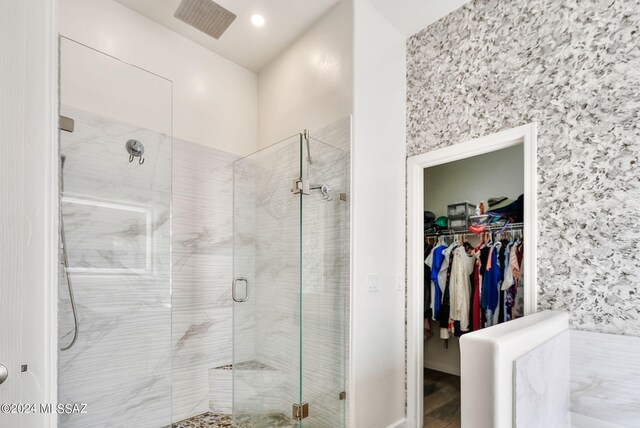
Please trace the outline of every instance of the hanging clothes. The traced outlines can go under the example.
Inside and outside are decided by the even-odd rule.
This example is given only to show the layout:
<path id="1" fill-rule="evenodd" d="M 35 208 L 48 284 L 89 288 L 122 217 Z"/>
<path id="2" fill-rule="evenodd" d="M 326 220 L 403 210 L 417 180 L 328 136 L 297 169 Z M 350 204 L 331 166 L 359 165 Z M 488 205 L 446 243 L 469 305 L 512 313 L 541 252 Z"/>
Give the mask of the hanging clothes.
<path id="1" fill-rule="evenodd" d="M 497 322 L 500 323 L 507 321 L 508 316 L 507 311 L 507 294 L 504 288 L 505 269 L 507 269 L 506 263 L 507 257 L 507 247 L 510 241 L 504 239 L 499 242 L 498 259 L 498 265 L 500 270 L 499 283 L 499 291 L 498 289 L 500 299 L 498 309 L 499 313 Z"/>
<path id="2" fill-rule="evenodd" d="M 519 285 L 520 269 L 520 262 L 518 259 L 518 254 L 517 245 L 513 245 L 511 249 L 510 258 L 510 263 L 512 271 L 512 277 L 514 281 L 514 285 L 517 287 Z"/>
<path id="3" fill-rule="evenodd" d="M 514 243 L 510 242 L 507 246 L 505 252 L 504 280 L 503 280 L 501 288 L 503 290 L 507 290 L 514 285 L 514 281 L 513 270 L 512 266 L 513 260 L 512 252 L 514 247 Z"/>
<path id="4" fill-rule="evenodd" d="M 426 261 L 433 250 L 434 246 L 429 244 L 425 244 L 424 254 L 425 260 L 424 279 L 423 283 L 424 293 L 424 318 L 429 320 L 432 316 L 431 295 L 431 269 L 430 265 L 426 263 Z"/>
<path id="5" fill-rule="evenodd" d="M 475 264 L 475 259 L 467 254 L 467 251 L 464 246 L 458 246 L 454 251 L 454 261 L 452 264 L 450 284 L 450 293 L 449 295 L 451 307 L 450 318 L 460 323 L 460 330 L 463 332 L 469 331 L 469 316 L 471 300 L 471 276 L 473 272 Z"/>
<path id="6" fill-rule="evenodd" d="M 521 240 L 503 239 L 497 242 L 482 243 L 474 249 L 467 241 L 462 245 L 457 242 L 447 246 L 441 243 L 434 246 L 426 245 L 425 250 L 425 321 L 425 335 L 428 331 L 428 319 L 435 320 L 440 328 L 440 338 L 447 340 L 453 335 L 458 336 L 470 331 L 475 331 L 520 317 L 523 311 L 522 286 L 523 270 L 521 265 L 523 257 L 523 246 Z"/>
<path id="7" fill-rule="evenodd" d="M 450 282 L 454 256 L 453 250 L 454 250 L 457 244 L 452 244 L 443 252 L 447 258 L 448 262 L 444 284 L 445 286 L 443 293 L 442 302 L 440 306 L 439 316 L 440 334 L 441 339 L 448 339 L 450 335 Z"/>
<path id="8" fill-rule="evenodd" d="M 425 261 L 425 264 L 431 268 L 431 282 L 430 293 L 432 313 L 433 320 L 438 320 L 438 316 L 440 308 L 441 296 L 443 287 L 439 285 L 440 272 L 443 268 L 443 263 L 444 259 L 443 252 L 447 247 L 440 245 L 433 249 Z M 446 270 L 445 266 L 444 270 Z"/>
<path id="9" fill-rule="evenodd" d="M 499 301 L 499 295 L 498 290 L 500 274 L 500 270 L 498 264 L 498 252 L 496 248 L 497 244 L 494 246 L 490 247 L 488 257 L 485 273 L 483 276 L 482 293 L 481 306 L 482 310 L 485 315 L 485 328 L 495 324 L 496 319 L 494 319 Z"/>
<path id="10" fill-rule="evenodd" d="M 471 330 L 474 331 L 481 329 L 482 325 L 482 320 L 480 304 L 480 297 L 481 279 L 480 268 L 481 264 L 479 250 L 474 257 L 474 268 L 472 276 L 472 287 L 473 287 L 471 303 Z"/>

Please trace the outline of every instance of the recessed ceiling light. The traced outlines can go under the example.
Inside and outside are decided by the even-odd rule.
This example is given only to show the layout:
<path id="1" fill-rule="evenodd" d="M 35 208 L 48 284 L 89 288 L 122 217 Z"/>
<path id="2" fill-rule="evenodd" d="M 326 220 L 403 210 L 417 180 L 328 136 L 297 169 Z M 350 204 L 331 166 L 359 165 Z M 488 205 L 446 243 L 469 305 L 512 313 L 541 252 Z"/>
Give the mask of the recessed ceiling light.
<path id="1" fill-rule="evenodd" d="M 256 14 L 255 14 L 251 16 L 251 21 L 254 26 L 261 27 L 265 24 L 265 19 L 262 15 Z"/>

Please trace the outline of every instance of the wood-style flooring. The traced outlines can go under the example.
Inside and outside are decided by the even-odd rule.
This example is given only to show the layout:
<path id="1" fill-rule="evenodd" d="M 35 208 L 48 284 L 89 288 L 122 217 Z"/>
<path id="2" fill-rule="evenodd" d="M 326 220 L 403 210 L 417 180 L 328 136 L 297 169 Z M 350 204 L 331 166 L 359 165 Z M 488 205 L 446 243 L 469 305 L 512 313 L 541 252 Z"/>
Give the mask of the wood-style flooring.
<path id="1" fill-rule="evenodd" d="M 461 424 L 460 419 L 460 377 L 453 375 L 425 368 L 424 373 L 424 428 L 460 428 Z"/>

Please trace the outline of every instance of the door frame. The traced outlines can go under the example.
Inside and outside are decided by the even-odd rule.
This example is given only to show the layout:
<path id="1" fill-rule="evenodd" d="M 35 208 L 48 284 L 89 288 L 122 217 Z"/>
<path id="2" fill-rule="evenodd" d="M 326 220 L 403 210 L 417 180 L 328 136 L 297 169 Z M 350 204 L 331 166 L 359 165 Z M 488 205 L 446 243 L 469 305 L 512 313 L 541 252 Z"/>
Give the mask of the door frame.
<path id="1" fill-rule="evenodd" d="M 15 229 L 6 244 L 7 251 L 12 251 L 11 258 L 16 264 L 6 273 L 14 294 L 11 300 L 16 317 L 12 323 L 4 326 L 2 334 L 11 334 L 16 336 L 11 345 L 18 358 L 13 358 L 9 375 L 19 386 L 18 396 L 6 397 L 8 401 L 25 404 L 32 403 L 57 404 L 57 290 L 58 268 L 58 77 L 57 0 L 24 0 L 20 2 L 7 2 L 0 9 L 12 18 L 8 26 L 0 31 L 3 35 L 0 60 L 12 65 L 6 78 L 17 81 L 11 94 L 0 101 L 0 113 L 10 126 L 0 130 L 5 148 L 13 154 L 10 159 L 12 163 L 7 173 L 11 190 L 1 195 L 2 203 L 20 209 L 21 217 L 7 226 Z M 56 427 L 57 415 L 53 412 L 16 415 L 14 421 L 31 426 Z"/>
<path id="2" fill-rule="evenodd" d="M 524 149 L 524 233 L 526 237 L 524 244 L 523 272 L 525 284 L 536 284 L 524 288 L 524 308 L 525 316 L 537 311 L 537 274 L 536 268 L 537 252 L 536 242 L 537 238 L 537 123 L 528 124 L 407 158 L 407 327 L 407 427 L 423 427 L 423 409 L 424 343 L 423 338 L 424 290 L 422 286 L 424 275 L 424 240 L 423 236 L 424 224 L 424 169 L 489 153 L 522 144 Z"/>
<path id="3" fill-rule="evenodd" d="M 7 127 L 0 127 L 4 147 L 11 156 L 7 156 L 11 163 L 5 172 L 8 179 L 1 196 L 2 203 L 13 208 L 6 212 L 8 221 L 3 227 L 13 229 L 3 244 L 11 268 L 1 274 L 8 280 L 0 286 L 11 287 L 11 295 L 4 304 L 11 304 L 15 317 L 0 328 L 2 335 L 12 335 L 10 348 L 4 350 L 13 354 L 11 361 L 0 361 L 9 364 L 9 382 L 16 382 L 9 397 L 8 389 L 0 394 L 6 402 L 19 403 L 57 404 L 57 352 L 58 214 L 58 61 L 57 0 L 24 0 L 20 2 L 4 2 L 0 8 L 11 19 L 8 26 L 0 30 L 4 37 L 0 43 L 0 59 L 10 65 L 6 79 L 15 83 L 9 94 L 0 101 L 0 114 L 6 121 Z M 57 414 L 47 413 L 11 415 L 14 422 L 23 426 L 56 427 Z"/>

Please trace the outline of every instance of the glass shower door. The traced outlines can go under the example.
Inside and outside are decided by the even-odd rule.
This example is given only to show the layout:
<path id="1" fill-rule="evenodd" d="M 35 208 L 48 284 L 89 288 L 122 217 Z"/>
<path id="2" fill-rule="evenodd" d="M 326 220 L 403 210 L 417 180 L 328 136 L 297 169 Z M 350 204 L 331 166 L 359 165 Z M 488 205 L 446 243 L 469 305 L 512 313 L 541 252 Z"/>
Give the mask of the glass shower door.
<path id="1" fill-rule="evenodd" d="M 349 282 L 348 211 L 347 153 L 333 146 L 309 137 L 308 143 L 303 144 L 302 174 L 309 183 L 310 192 L 302 198 L 302 236 L 301 264 L 302 268 L 301 283 L 302 296 L 301 319 L 302 323 L 301 388 L 301 402 L 309 403 L 309 414 L 300 424 L 306 428 L 336 428 L 345 426 L 346 391 L 345 376 L 347 359 L 346 350 L 347 337 L 346 332 Z"/>
<path id="2" fill-rule="evenodd" d="M 297 135 L 239 160 L 234 163 L 234 278 L 232 287 L 233 301 L 233 411 L 235 425 L 258 428 L 291 426 L 298 424 L 292 417 L 292 404 L 300 403 L 301 345 L 301 292 L 301 194 L 292 192 L 295 178 L 301 177 L 301 136 Z"/>
<path id="3" fill-rule="evenodd" d="M 346 336 L 349 274 L 347 180 L 347 153 L 302 134 L 296 136 L 236 161 L 234 165 L 234 275 L 232 295 L 234 301 L 233 409 L 235 425 L 255 428 L 292 427 L 336 428 L 345 426 L 345 394 Z"/>

